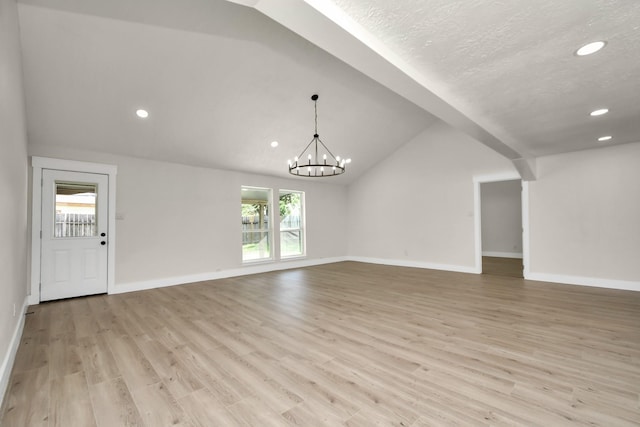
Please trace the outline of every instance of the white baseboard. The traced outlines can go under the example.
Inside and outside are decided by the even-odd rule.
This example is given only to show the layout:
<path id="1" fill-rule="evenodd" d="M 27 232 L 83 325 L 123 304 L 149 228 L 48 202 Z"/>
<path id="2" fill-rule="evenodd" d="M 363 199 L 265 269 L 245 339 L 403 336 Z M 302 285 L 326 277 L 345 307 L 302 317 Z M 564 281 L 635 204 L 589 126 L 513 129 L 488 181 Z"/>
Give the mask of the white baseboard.
<path id="1" fill-rule="evenodd" d="M 502 252 L 488 251 L 482 251 L 482 256 L 494 257 L 509 258 L 515 258 L 522 259 L 523 257 L 523 253 Z"/>
<path id="2" fill-rule="evenodd" d="M 117 284 L 112 294 L 116 294 L 151 289 L 204 281 L 297 268 L 347 261 L 397 266 L 440 270 L 465 273 L 480 274 L 481 269 L 475 267 L 424 262 L 408 260 L 398 260 L 377 258 L 345 256 L 326 258 L 282 261 L 277 263 L 263 263 L 243 266 L 239 268 L 189 275 Z M 529 273 L 525 275 L 525 279 L 549 282 L 618 289 L 640 291 L 640 282 L 614 280 L 573 276 L 557 275 L 542 273 Z"/>
<path id="3" fill-rule="evenodd" d="M 20 344 L 24 328 L 26 310 L 28 306 L 28 299 L 26 296 L 23 304 L 19 311 L 19 318 L 10 343 L 4 358 L 0 367 L 0 408 L 3 407 L 4 398 L 7 391 L 12 370 L 15 360 L 16 354 Z"/>
<path id="4" fill-rule="evenodd" d="M 610 279 L 563 275 L 531 272 L 525 275 L 525 280 L 531 280 L 548 282 L 566 284 L 614 289 L 637 291 L 640 291 L 640 282 L 636 281 L 627 281 Z"/>
<path id="5" fill-rule="evenodd" d="M 220 279 L 267 272 L 306 267 L 317 265 L 347 261 L 348 257 L 333 257 L 330 258 L 287 260 L 276 263 L 269 263 L 249 264 L 240 268 L 216 271 L 191 275 L 162 278 L 151 280 L 118 284 L 115 285 L 112 294 L 116 294 L 144 290 L 172 286 L 203 281 Z"/>
<path id="6" fill-rule="evenodd" d="M 442 270 L 456 272 L 473 273 L 477 274 L 481 272 L 474 267 L 462 266 L 458 265 L 440 264 L 407 260 L 398 260 L 362 257 L 349 257 L 348 260 L 353 261 L 367 263 L 379 264 L 395 266 L 410 267 L 428 269 Z"/>

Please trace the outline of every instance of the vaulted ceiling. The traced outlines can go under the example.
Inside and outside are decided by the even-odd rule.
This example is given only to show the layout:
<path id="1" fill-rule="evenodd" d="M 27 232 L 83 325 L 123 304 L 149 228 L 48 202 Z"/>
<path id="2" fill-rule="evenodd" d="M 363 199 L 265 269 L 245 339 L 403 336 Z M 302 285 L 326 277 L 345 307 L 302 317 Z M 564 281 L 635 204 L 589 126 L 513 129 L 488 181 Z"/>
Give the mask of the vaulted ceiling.
<path id="1" fill-rule="evenodd" d="M 603 146 L 597 138 L 611 134 L 610 145 L 640 141 L 640 53 L 640 2 L 633 0 L 548 0 L 500 2 L 452 0 L 235 0 L 19 0 L 29 140 L 31 144 L 52 145 L 286 177 L 286 162 L 307 145 L 313 134 L 313 92 L 321 95 L 318 104 L 319 134 L 335 154 L 354 159 L 348 173 L 335 179 L 345 185 L 441 118 L 512 160 L 523 174 L 535 175 L 535 157 Z M 584 58 L 573 54 L 578 47 L 593 40 L 607 40 L 604 50 Z M 605 106 L 610 112 L 594 118 L 588 113 Z M 138 107 L 150 111 L 147 120 L 134 116 Z"/>

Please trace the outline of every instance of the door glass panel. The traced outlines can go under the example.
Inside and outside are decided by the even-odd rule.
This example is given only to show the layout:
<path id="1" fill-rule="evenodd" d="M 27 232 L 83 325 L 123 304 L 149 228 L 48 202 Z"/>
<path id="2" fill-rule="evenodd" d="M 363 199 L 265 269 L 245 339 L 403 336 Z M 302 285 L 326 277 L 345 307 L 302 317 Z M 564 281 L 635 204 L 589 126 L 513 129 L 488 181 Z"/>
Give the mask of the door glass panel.
<path id="1" fill-rule="evenodd" d="M 71 237 L 93 237 L 97 236 L 96 218 L 97 212 L 96 207 L 97 185 L 90 183 L 80 183 L 60 182 L 56 181 L 55 186 L 55 212 L 54 237 L 58 238 Z"/>

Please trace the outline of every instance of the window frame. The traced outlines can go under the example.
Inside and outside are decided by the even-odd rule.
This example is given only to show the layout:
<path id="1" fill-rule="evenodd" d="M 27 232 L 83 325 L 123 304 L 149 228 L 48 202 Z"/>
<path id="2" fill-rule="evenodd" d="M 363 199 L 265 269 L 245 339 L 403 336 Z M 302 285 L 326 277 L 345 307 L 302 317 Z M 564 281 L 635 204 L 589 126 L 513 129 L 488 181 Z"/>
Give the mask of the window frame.
<path id="1" fill-rule="evenodd" d="M 306 234 L 306 221 L 305 192 L 300 190 L 278 189 L 278 202 L 280 201 L 280 197 L 287 194 L 295 193 L 300 195 L 300 218 L 299 227 L 295 228 L 282 228 L 282 221 L 283 219 L 280 215 L 280 210 L 278 205 L 279 222 L 278 239 L 279 246 L 278 253 L 281 260 L 285 260 L 303 258 L 307 256 L 306 245 L 307 241 Z M 282 232 L 298 231 L 301 241 L 301 253 L 290 255 L 283 255 L 283 246 Z"/>
<path id="2" fill-rule="evenodd" d="M 273 261 L 275 257 L 274 242 L 273 233 L 274 235 L 273 212 L 273 189 L 264 187 L 249 186 L 241 185 L 241 255 L 242 263 L 245 264 L 268 262 Z M 266 201 L 266 207 L 268 219 L 266 228 L 263 228 L 264 224 L 264 220 L 258 229 L 244 230 L 244 218 L 242 215 L 242 206 L 250 203 L 245 203 L 245 200 L 261 202 L 263 200 L 251 199 L 245 199 L 243 195 L 244 191 L 263 191 L 267 192 Z M 267 233 L 268 256 L 245 259 L 245 246 L 244 242 L 246 233 L 256 233 L 254 232 Z"/>

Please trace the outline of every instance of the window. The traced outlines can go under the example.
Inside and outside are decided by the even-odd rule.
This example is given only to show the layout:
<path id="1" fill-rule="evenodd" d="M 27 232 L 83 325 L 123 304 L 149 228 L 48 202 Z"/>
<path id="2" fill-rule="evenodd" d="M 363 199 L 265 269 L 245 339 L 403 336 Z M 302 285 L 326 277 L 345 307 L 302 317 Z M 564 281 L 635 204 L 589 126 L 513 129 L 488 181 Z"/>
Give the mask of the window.
<path id="1" fill-rule="evenodd" d="M 301 256 L 305 256 L 304 215 L 304 192 L 285 190 L 279 190 L 279 197 L 280 225 L 280 257 L 283 258 Z"/>
<path id="2" fill-rule="evenodd" d="M 267 260 L 272 258 L 271 249 L 271 239 L 272 237 L 270 216 L 271 208 L 271 189 L 248 187 L 241 187 L 241 211 L 242 233 L 242 258 L 243 262 L 250 261 Z"/>
<path id="3" fill-rule="evenodd" d="M 93 237 L 97 236 L 96 220 L 96 204 L 97 184 L 60 182 L 55 181 L 55 212 L 54 237 Z"/>

